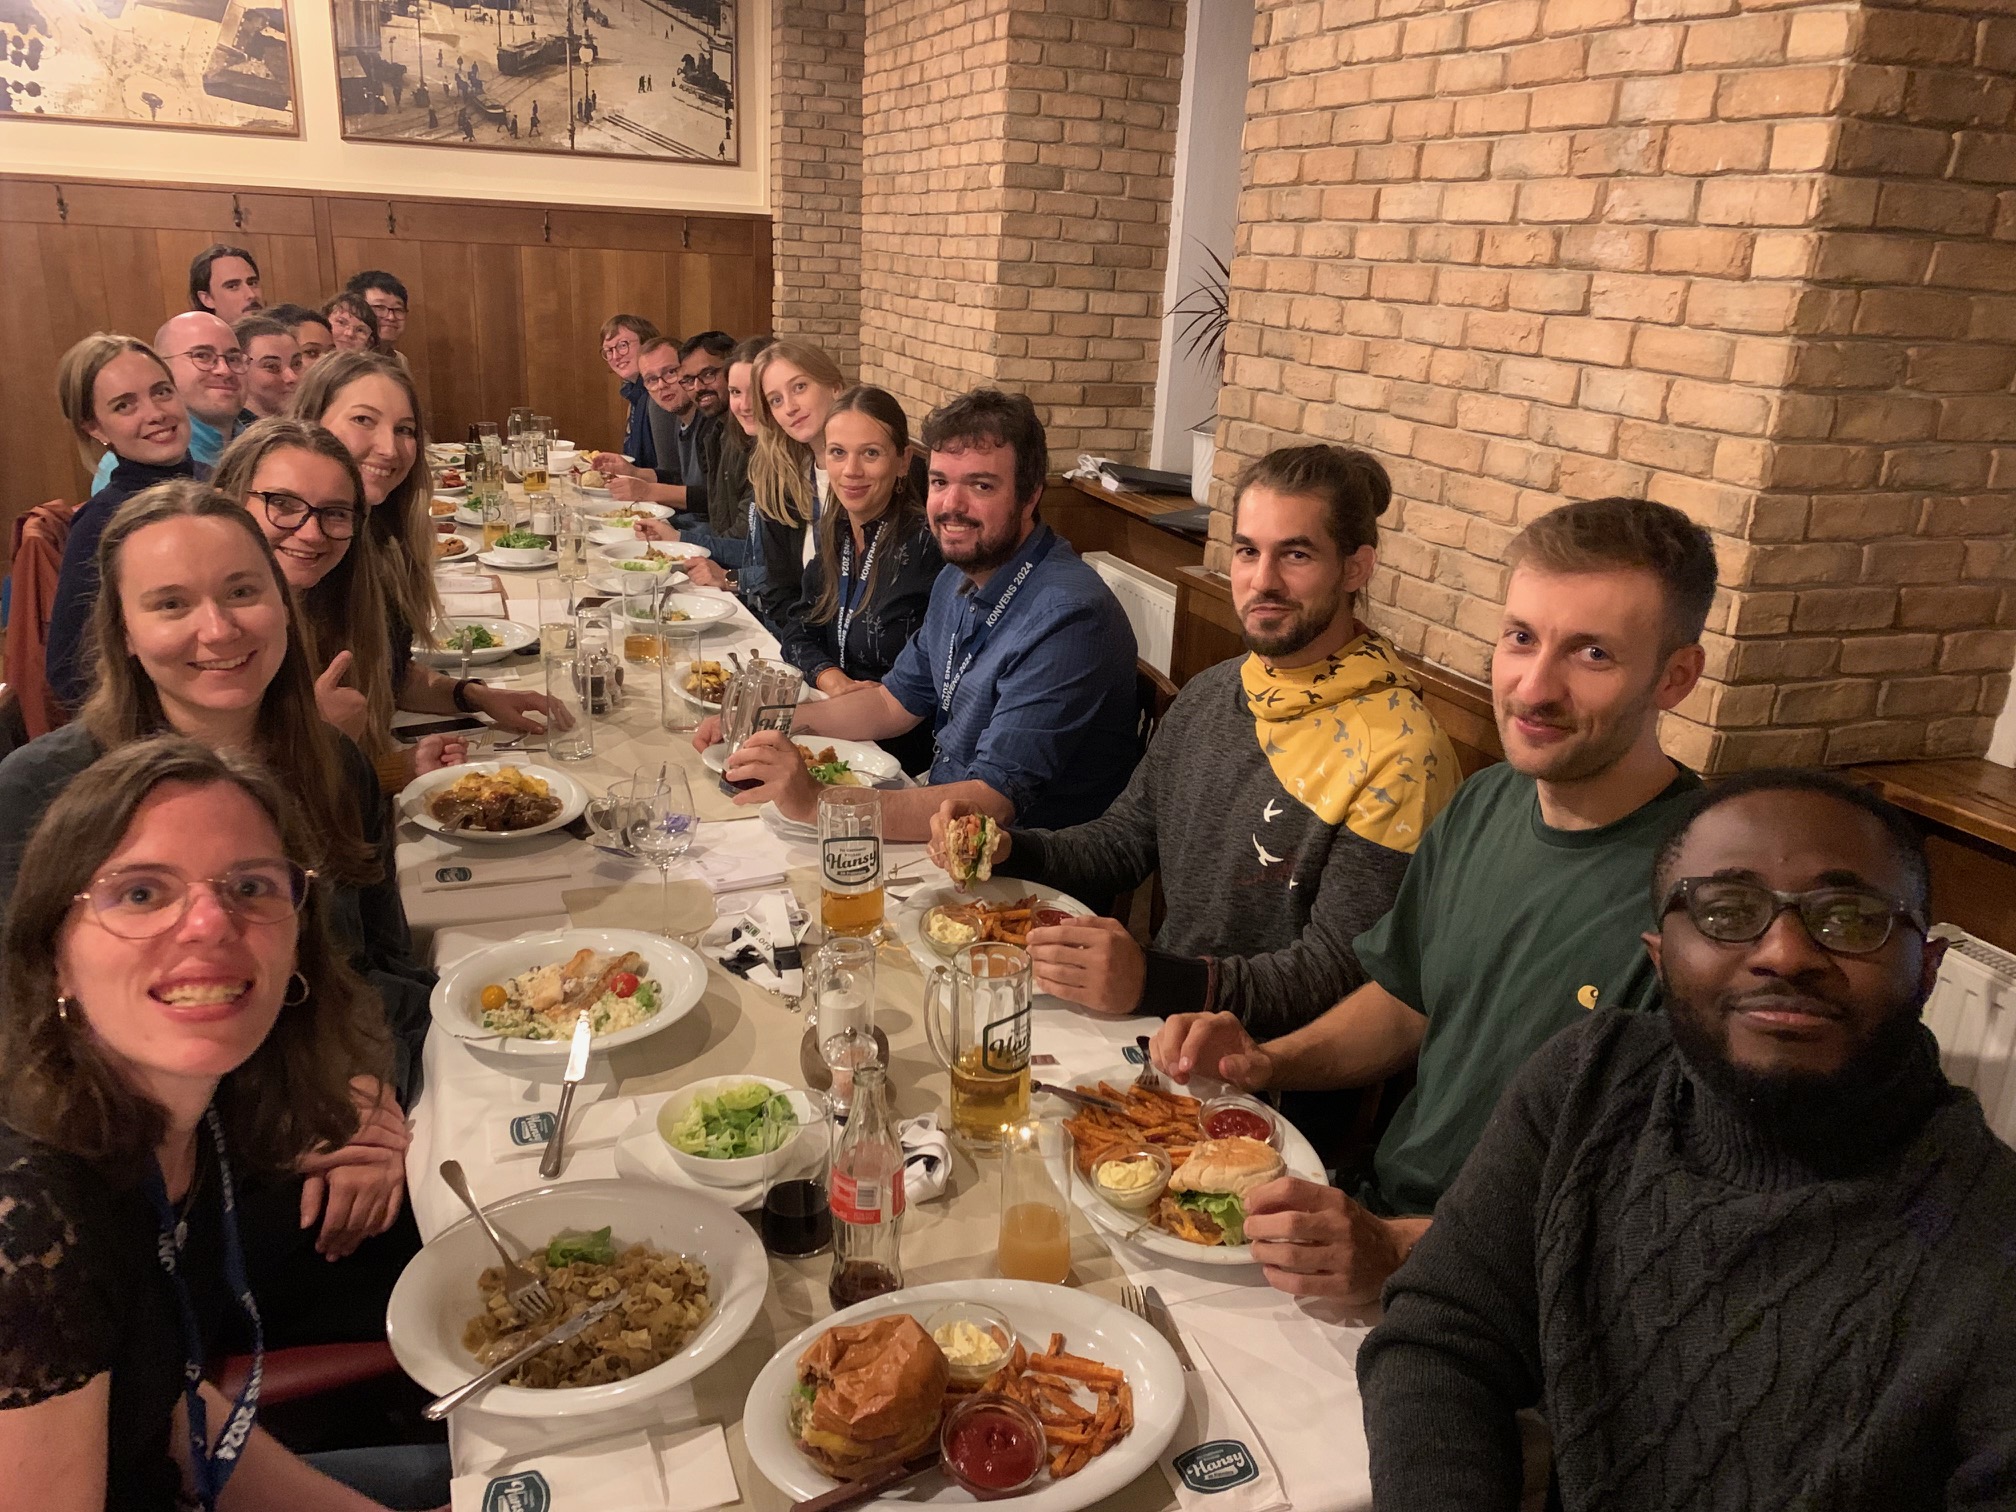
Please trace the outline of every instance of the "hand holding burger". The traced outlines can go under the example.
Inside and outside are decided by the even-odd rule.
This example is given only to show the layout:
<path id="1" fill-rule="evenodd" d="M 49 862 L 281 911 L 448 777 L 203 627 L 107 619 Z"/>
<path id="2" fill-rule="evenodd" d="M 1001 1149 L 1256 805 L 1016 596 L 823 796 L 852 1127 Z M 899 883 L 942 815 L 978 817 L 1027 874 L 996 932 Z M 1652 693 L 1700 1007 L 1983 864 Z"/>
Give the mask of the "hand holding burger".
<path id="1" fill-rule="evenodd" d="M 1194 1145 L 1188 1158 L 1172 1175 L 1163 1198 L 1161 1216 L 1170 1232 L 1199 1245 L 1244 1245 L 1247 1241 L 1245 1195 L 1284 1176 L 1286 1168 L 1280 1154 L 1265 1142 L 1242 1136 L 1219 1140 L 1205 1139 Z"/>

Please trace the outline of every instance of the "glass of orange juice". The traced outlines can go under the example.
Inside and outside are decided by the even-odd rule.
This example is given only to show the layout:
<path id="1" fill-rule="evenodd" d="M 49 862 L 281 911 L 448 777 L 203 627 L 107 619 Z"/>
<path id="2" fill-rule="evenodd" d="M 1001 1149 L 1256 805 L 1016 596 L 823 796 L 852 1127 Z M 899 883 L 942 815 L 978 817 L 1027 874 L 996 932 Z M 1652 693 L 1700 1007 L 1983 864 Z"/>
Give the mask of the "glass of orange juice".
<path id="1" fill-rule="evenodd" d="M 1007 1126 L 1003 1131 L 997 1264 L 1001 1277 L 1063 1284 L 1070 1274 L 1070 1218 L 1066 1202 L 1051 1173 L 1045 1147 L 1056 1143 L 1061 1131 L 1047 1129 L 1042 1122 L 1033 1120 Z"/>

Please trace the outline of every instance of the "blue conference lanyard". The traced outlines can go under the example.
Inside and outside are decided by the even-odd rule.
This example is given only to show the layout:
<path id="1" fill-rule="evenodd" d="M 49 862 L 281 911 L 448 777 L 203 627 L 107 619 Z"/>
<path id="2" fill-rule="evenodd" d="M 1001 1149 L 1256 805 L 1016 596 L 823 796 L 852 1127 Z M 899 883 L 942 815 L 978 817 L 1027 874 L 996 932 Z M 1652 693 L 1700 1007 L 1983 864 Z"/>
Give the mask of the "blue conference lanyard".
<path id="1" fill-rule="evenodd" d="M 880 542 L 882 520 L 870 522 L 867 532 L 871 535 L 858 581 L 852 575 L 852 530 L 842 525 L 839 551 L 840 603 L 836 621 L 838 665 L 843 674 L 847 674 L 847 649 L 849 632 L 864 599 Z"/>
<path id="2" fill-rule="evenodd" d="M 963 678 L 994 629 L 1005 615 L 1022 585 L 1055 544 L 1057 536 L 1051 531 L 1016 573 L 988 616 L 963 643 L 965 654 L 955 670 L 954 661 L 963 646 L 956 636 L 949 639 L 944 675 L 939 688 L 938 703 L 934 719 L 934 734 L 948 722 L 953 702 Z"/>
<path id="3" fill-rule="evenodd" d="M 206 1408 L 200 1393 L 205 1362 L 202 1334 L 188 1286 L 179 1264 L 188 1226 L 174 1212 L 158 1162 L 150 1159 L 145 1184 L 159 1223 L 157 1256 L 175 1291 L 185 1347 L 184 1390 L 190 1445 L 190 1463 L 198 1499 L 205 1509 L 214 1509 L 248 1442 L 256 1417 L 263 1376 L 263 1325 L 247 1280 L 236 1215 L 234 1190 L 220 1118 L 213 1106 L 204 1115 L 219 1172 L 222 1213 L 223 1261 L 226 1281 L 249 1321 L 253 1345 L 251 1370 L 232 1407 L 214 1450 L 208 1444 Z"/>

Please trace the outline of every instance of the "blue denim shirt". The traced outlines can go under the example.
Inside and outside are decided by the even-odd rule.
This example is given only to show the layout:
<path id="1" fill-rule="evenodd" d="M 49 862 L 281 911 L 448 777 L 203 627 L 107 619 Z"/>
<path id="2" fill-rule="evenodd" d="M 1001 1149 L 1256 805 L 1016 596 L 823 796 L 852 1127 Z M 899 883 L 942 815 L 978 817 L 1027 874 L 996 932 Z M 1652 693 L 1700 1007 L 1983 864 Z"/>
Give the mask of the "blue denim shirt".
<path id="1" fill-rule="evenodd" d="M 935 582 L 924 621 L 882 682 L 906 710 L 939 723 L 930 783 L 982 780 L 1013 803 L 1017 826 L 1053 828 L 1086 822 L 1101 815 L 1125 786 L 1136 763 L 1135 639 L 1121 606 L 1104 583 L 1050 527 L 1039 524 L 1021 550 L 976 590 L 959 568 L 947 566 Z M 983 625 L 1029 564 L 1030 569 L 990 633 Z M 970 650 L 974 653 L 943 711 L 940 706 L 949 671 L 956 675 Z"/>

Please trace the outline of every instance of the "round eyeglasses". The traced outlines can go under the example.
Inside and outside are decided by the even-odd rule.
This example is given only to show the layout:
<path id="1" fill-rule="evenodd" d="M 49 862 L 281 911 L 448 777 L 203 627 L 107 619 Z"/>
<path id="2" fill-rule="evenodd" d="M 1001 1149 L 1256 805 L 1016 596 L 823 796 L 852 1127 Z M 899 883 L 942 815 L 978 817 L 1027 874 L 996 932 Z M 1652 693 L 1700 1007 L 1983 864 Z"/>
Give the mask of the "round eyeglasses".
<path id="1" fill-rule="evenodd" d="M 173 929 L 185 918 L 197 888 L 209 887 L 221 906 L 243 923 L 278 924 L 299 912 L 316 872 L 283 858 L 245 862 L 211 878 L 190 879 L 176 869 L 160 866 L 134 866 L 115 869 L 94 879 L 87 889 L 74 895 L 74 901 L 86 903 L 107 931 L 126 939 L 149 939 Z"/>
<path id="2" fill-rule="evenodd" d="M 1796 892 L 1781 891 L 1741 878 L 1698 877 L 1679 880 L 1669 889 L 1659 915 L 1662 920 L 1676 908 L 1683 908 L 1698 933 L 1720 943 L 1749 943 L 1761 939 L 1782 912 L 1795 911 L 1812 939 L 1831 953 L 1860 955 L 1873 952 L 1886 944 L 1896 920 L 1902 920 L 1924 934 L 1929 924 L 1919 911 L 1875 889 L 1835 886 Z"/>

